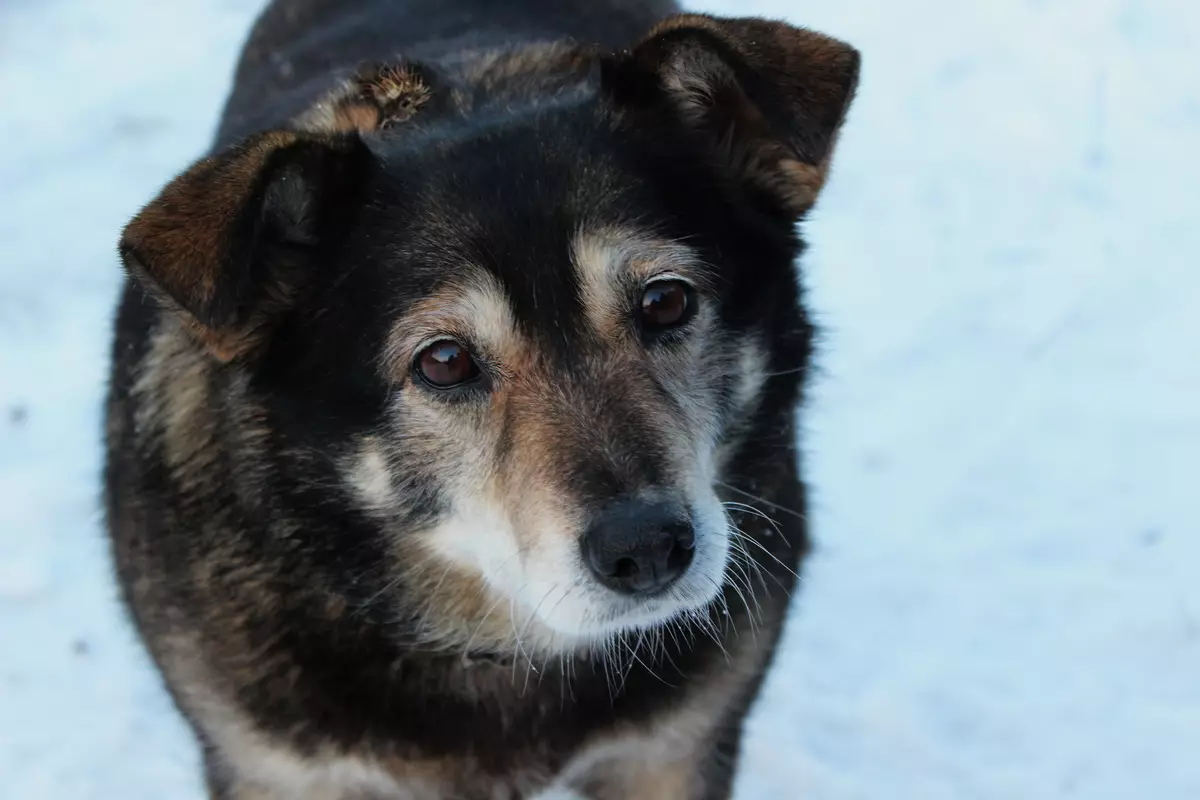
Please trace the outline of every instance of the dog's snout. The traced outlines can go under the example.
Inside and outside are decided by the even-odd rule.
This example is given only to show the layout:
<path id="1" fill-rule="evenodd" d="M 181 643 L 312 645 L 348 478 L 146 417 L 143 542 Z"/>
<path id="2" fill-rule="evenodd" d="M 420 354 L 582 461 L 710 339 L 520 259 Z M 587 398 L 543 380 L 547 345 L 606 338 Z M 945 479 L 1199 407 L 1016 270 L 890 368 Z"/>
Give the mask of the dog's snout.
<path id="1" fill-rule="evenodd" d="M 663 589 L 683 574 L 692 560 L 695 541 L 694 531 L 685 509 L 673 504 L 626 501 L 606 509 L 588 530 L 583 539 L 584 559 L 595 576 L 607 587 L 625 594 L 647 594 Z"/>

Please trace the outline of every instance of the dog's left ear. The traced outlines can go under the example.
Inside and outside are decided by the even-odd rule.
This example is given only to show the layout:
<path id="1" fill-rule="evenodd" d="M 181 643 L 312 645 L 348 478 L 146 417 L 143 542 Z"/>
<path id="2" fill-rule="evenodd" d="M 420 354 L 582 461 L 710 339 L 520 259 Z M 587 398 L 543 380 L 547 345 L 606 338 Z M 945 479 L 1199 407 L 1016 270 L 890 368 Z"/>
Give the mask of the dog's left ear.
<path id="1" fill-rule="evenodd" d="M 168 312 L 179 318 L 200 343 L 222 362 L 251 356 L 265 344 L 272 330 L 325 263 L 327 248 L 346 230 L 360 203 L 375 159 L 357 135 L 324 135 L 278 130 L 258 134 L 202 160 L 171 181 L 123 230 L 119 252 L 128 273 Z"/>
<path id="2" fill-rule="evenodd" d="M 679 123 L 702 137 L 705 144 L 735 179 L 765 193 L 796 217 L 810 209 L 823 185 L 838 134 L 858 83 L 860 56 L 854 48 L 836 39 L 778 22 L 749 18 L 727 19 L 687 14 L 668 18 L 656 26 L 634 49 L 605 61 L 603 72 L 605 87 L 620 106 L 645 106 L 667 101 Z"/>

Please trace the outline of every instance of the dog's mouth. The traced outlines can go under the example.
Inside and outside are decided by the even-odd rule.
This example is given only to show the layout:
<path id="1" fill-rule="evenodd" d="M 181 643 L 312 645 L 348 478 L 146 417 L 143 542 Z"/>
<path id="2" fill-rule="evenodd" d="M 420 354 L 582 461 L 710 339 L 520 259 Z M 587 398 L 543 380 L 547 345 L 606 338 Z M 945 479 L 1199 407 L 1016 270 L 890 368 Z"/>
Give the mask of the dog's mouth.
<path id="1" fill-rule="evenodd" d="M 553 656 L 595 649 L 616 637 L 667 628 L 689 618 L 709 620 L 714 602 L 724 595 L 734 552 L 734 527 L 715 492 L 661 492 L 619 496 L 587 514 L 552 508 L 529 516 L 529 528 L 519 528 L 511 516 L 490 505 L 462 503 L 446 518 L 407 542 L 416 547 L 405 559 L 417 565 L 403 602 L 422 610 L 421 636 L 435 642 L 453 641 L 465 652 L 516 652 Z"/>
<path id="2" fill-rule="evenodd" d="M 535 673 L 556 658 L 618 659 L 632 641 L 666 642 L 673 634 L 679 642 L 713 628 L 712 615 L 724 592 L 733 545 L 730 527 L 699 524 L 686 531 L 677 508 L 644 510 L 643 521 L 658 518 L 665 524 L 627 525 L 599 535 L 614 540 L 588 545 L 586 534 L 576 546 L 577 560 L 568 568 L 547 553 L 527 565 L 515 593 L 493 582 L 494 595 L 484 610 L 485 616 L 506 607 L 510 614 L 495 613 L 493 637 L 480 631 L 490 620 L 471 622 L 472 637 L 461 650 L 444 656 L 457 660 L 459 668 L 483 675 L 498 670 L 529 668 Z M 638 513 L 638 509 L 626 508 L 614 513 L 610 520 Z"/>
<path id="3" fill-rule="evenodd" d="M 580 566 L 575 568 L 583 573 L 574 582 L 558 580 L 544 591 L 551 599 L 534 606 L 534 615 L 558 640 L 585 647 L 621 634 L 643 632 L 666 627 L 689 617 L 704 616 L 723 591 L 732 537 L 726 525 L 714 526 L 710 520 L 694 523 L 678 507 L 665 504 L 624 504 L 605 514 L 586 533 L 580 545 Z"/>

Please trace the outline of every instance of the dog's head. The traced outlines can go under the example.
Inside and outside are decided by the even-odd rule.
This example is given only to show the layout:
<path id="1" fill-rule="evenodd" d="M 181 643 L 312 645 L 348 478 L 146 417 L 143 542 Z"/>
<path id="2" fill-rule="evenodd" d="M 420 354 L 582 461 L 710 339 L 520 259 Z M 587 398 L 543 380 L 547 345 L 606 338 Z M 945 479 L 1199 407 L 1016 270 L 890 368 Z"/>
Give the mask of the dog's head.
<path id="1" fill-rule="evenodd" d="M 121 250 L 127 267 L 227 369 L 241 372 L 286 434 L 324 454 L 336 479 L 328 489 L 374 520 L 388 557 L 371 595 L 419 612 L 423 635 L 440 640 L 497 644 L 518 635 L 556 650 L 595 642 L 617 632 L 658 625 L 711 604 L 725 582 L 733 532 L 717 492 L 724 460 L 775 385 L 784 401 L 792 398 L 809 346 L 794 279 L 795 223 L 817 199 L 857 77 L 858 54 L 840 42 L 779 23 L 680 15 L 659 25 L 631 50 L 616 54 L 550 47 L 531 63 L 490 62 L 474 76 L 416 64 L 386 65 L 352 81 L 288 128 L 258 135 L 195 165 L 169 185 L 126 229 Z M 569 86 L 521 93 L 549 76 Z"/>

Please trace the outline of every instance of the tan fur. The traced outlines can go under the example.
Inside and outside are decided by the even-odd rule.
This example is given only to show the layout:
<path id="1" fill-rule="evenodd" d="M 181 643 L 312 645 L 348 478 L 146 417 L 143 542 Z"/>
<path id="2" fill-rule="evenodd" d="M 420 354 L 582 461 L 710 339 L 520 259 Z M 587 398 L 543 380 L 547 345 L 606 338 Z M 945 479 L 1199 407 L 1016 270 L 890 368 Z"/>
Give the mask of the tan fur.
<path id="1" fill-rule="evenodd" d="M 165 316 L 151 340 L 150 347 L 133 390 L 140 396 L 138 428 L 142 433 L 161 436 L 167 463 L 183 487 L 192 488 L 195 483 L 213 479 L 206 471 L 215 456 L 213 449 L 216 420 L 211 407 L 213 400 L 209 385 L 212 362 L 185 331 L 177 319 Z"/>
<path id="2" fill-rule="evenodd" d="M 156 200 L 145 207 L 125 230 L 124 239 L 143 266 L 153 265 L 153 272 L 147 276 L 153 285 L 189 309 L 207 305 L 213 299 L 228 243 L 228 216 L 234 211 L 243 207 L 263 166 L 272 153 L 297 141 L 297 134 L 281 131 L 258 135 L 231 157 L 219 156 L 203 159 L 166 186 Z M 177 224 L 182 215 L 196 223 L 183 229 Z"/>
<path id="3" fill-rule="evenodd" d="M 345 470 L 348 480 L 365 510 L 377 512 L 387 512 L 397 504 L 398 500 L 383 445 L 374 435 L 363 439 L 359 445 L 358 452 L 347 463 Z"/>
<path id="4" fill-rule="evenodd" d="M 858 53 L 842 42 L 814 32 L 755 19 L 718 19 L 698 14 L 682 14 L 668 18 L 653 28 L 634 52 L 657 67 L 661 81 L 682 117 L 695 127 L 708 128 L 728 157 L 733 171 L 777 197 L 797 216 L 811 208 L 824 184 L 838 133 L 854 93 L 858 74 Z M 738 82 L 736 66 L 775 77 L 772 100 L 783 103 L 770 121 L 754 96 Z M 724 54 L 708 46 L 713 38 L 728 50 Z"/>
<path id="5" fill-rule="evenodd" d="M 195 650 L 195 644 L 187 634 L 173 636 L 166 661 L 175 678 L 180 700 L 199 723 L 221 755 L 215 770 L 227 777 L 232 786 L 232 796 L 238 800 L 342 800 L 348 797 L 394 798 L 398 800 L 434 800 L 442 796 L 438 790 L 450 774 L 447 764 L 380 758 L 368 753 L 339 752 L 329 747 L 319 748 L 316 754 L 302 755 L 288 745 L 257 730 L 217 688 L 220 684 L 208 668 L 185 654 Z"/>
<path id="6" fill-rule="evenodd" d="M 412 68 L 403 64 L 387 64 L 361 73 L 320 101 L 297 119 L 296 124 L 301 129 L 323 133 L 369 133 L 407 122 L 430 100 L 432 91 Z"/>
<path id="7" fill-rule="evenodd" d="M 593 364 L 581 353 L 588 379 L 577 385 L 557 373 L 518 329 L 503 289 L 482 269 L 437 290 L 396 322 L 381 364 L 382 372 L 401 387 L 394 400 L 398 417 L 404 419 L 404 458 L 435 466 L 452 478 L 454 510 L 448 521 L 420 535 L 398 538 L 395 562 L 417 586 L 428 639 L 462 647 L 495 647 L 515 654 L 556 652 L 566 644 L 542 624 L 537 612 L 586 596 L 587 588 L 569 579 L 581 569 L 577 542 L 586 519 L 574 496 L 563 438 L 583 436 L 597 447 L 594 458 L 623 476 L 621 457 L 608 454 L 601 443 L 619 434 L 627 414 L 635 414 L 660 433 L 681 481 L 700 498 L 710 493 L 715 432 L 708 421 L 713 411 L 703 400 L 707 315 L 697 319 L 695 334 L 677 350 L 648 357 L 631 328 L 630 290 L 658 276 L 687 277 L 704 289 L 692 250 L 634 229 L 580 231 L 572 255 L 585 287 L 590 322 L 606 356 Z M 466 406 L 448 414 L 445 403 L 412 383 L 409 372 L 418 349 L 443 336 L 475 344 L 490 362 L 501 366 L 485 406 Z M 380 438 L 365 441 L 343 471 L 368 510 L 385 517 L 396 500 L 388 476 L 390 458 Z M 512 592 L 529 582 L 528 562 L 549 560 L 559 564 L 558 585 L 534 582 L 533 596 L 513 600 Z M 673 392 L 686 413 L 683 418 L 657 394 L 649 369 Z M 497 455 L 502 436 L 507 438 L 506 457 Z M 691 464 L 709 465 L 698 471 Z"/>
<path id="8" fill-rule="evenodd" d="M 540 528 L 522 524 L 537 505 L 533 498 L 545 497 L 540 522 L 553 518 L 550 490 L 538 474 L 523 470 L 521 485 L 513 486 L 500 477 L 494 455 L 508 405 L 517 389 L 506 379 L 501 379 L 482 417 L 447 416 L 441 402 L 409 386 L 398 400 L 407 423 L 407 456 L 442 463 L 459 475 L 464 503 L 469 496 L 477 512 L 460 506 L 458 516 L 484 525 L 504 523 L 506 530 L 492 530 L 488 537 L 494 543 L 509 539 L 515 547 L 537 547 L 537 543 L 521 536 Z M 441 530 L 397 542 L 396 563 L 409 565 L 425 615 L 426 633 L 430 641 L 517 650 L 513 632 L 524 626 L 529 609 L 517 609 L 520 620 L 513 617 L 514 608 L 497 595 L 474 564 L 464 563 L 465 551 L 488 541 L 463 542 L 458 560 L 446 561 L 446 548 L 455 546 L 452 531 Z M 434 293 L 396 324 L 383 361 L 383 371 L 397 381 L 405 382 L 416 351 L 434 338 L 448 337 L 477 342 L 513 373 L 535 373 L 533 349 L 517 330 L 502 290 L 484 270 L 477 270 L 474 281 L 464 281 Z M 385 466 L 385 456 L 365 455 L 355 470 L 360 492 L 382 501 L 385 477 L 370 467 Z M 505 559 L 509 568 L 519 567 L 515 553 Z M 423 454 L 418 445 L 427 440 L 431 449 Z"/>
<path id="9" fill-rule="evenodd" d="M 224 755 L 219 767 L 234 777 L 234 797 L 268 800 L 335 800 L 363 796 L 385 800 L 442 800 L 451 787 L 472 783 L 482 788 L 491 780 L 471 762 L 405 758 L 395 754 L 337 750 L 326 747 L 302 757 L 288 746 L 255 730 L 213 687 L 221 685 L 192 657 L 197 650 L 189 635 L 181 634 L 168 643 L 166 662 L 181 690 L 180 699 Z M 557 776 L 527 776 L 531 783 L 551 782 L 551 786 L 537 797 L 555 798 L 575 792 L 592 800 L 686 800 L 700 798 L 715 741 L 727 714 L 768 656 L 766 641 L 748 634 L 736 640 L 728 662 L 717 666 L 704 676 L 699 676 L 685 703 L 640 726 L 624 728 L 591 741 Z M 511 678 L 507 667 L 489 667 L 491 680 L 506 682 Z M 480 686 L 484 694 L 492 687 Z"/>
<path id="10" fill-rule="evenodd" d="M 783 178 L 777 184 L 777 191 L 790 209 L 798 213 L 805 211 L 814 204 L 826 180 L 829 164 L 829 158 L 824 159 L 819 165 L 809 165 L 794 159 L 784 158 L 777 162 L 776 169 Z"/>
<path id="11" fill-rule="evenodd" d="M 693 249 L 633 227 L 609 228 L 579 231 L 573 243 L 573 262 L 584 293 L 584 306 L 592 326 L 611 352 L 624 352 L 639 360 L 643 349 L 632 334 L 630 302 L 636 302 L 638 288 L 655 279 L 684 279 L 697 289 L 700 314 L 694 321 L 683 352 L 673 351 L 663 354 L 651 354 L 649 367 L 669 389 L 686 414 L 682 420 L 671 414 L 651 414 L 664 433 L 663 439 L 676 451 L 676 463 L 703 464 L 707 459 L 705 451 L 715 433 L 707 428 L 713 411 L 704 399 L 707 380 L 704 367 L 722 351 L 710 334 L 712 326 L 705 311 L 705 294 L 711 291 Z M 612 363 L 609 367 L 613 383 L 626 383 L 631 370 L 644 369 L 637 364 Z"/>
<path id="12" fill-rule="evenodd" d="M 595 740 L 564 770 L 558 784 L 572 787 L 593 800 L 697 800 L 703 796 L 704 780 L 712 759 L 719 757 L 714 751 L 715 740 L 726 721 L 726 715 L 756 675 L 769 653 L 765 639 L 749 634 L 736 640 L 727 662 L 699 679 L 683 705 L 657 717 L 646 724 Z"/>
<path id="13" fill-rule="evenodd" d="M 263 800 L 348 800 L 367 797 L 373 800 L 444 800 L 469 786 L 469 797 L 512 798 L 512 787 L 545 785 L 555 777 L 514 759 L 502 785 L 471 758 L 444 759 L 412 756 L 389 749 L 385 744 L 347 749 L 318 744 L 313 752 L 301 753 L 282 739 L 261 732 L 225 694 L 218 673 L 194 657 L 200 650 L 195 635 L 178 630 L 160 640 L 163 663 L 172 676 L 179 700 L 221 754 L 214 767 L 231 785 L 233 798 Z M 507 665 L 489 664 L 478 668 L 478 696 L 485 697 L 511 683 L 512 673 Z"/>
<path id="14" fill-rule="evenodd" d="M 402 319 L 395 324 L 383 356 L 382 368 L 385 374 L 396 380 L 406 379 L 414 357 L 419 347 L 438 338 L 473 338 L 495 353 L 502 363 L 525 366 L 532 356 L 528 345 L 520 338 L 503 289 L 486 270 L 475 268 L 457 282 L 440 288 L 421 301 Z"/>
<path id="15" fill-rule="evenodd" d="M 629 287 L 643 284 L 657 277 L 682 277 L 695 283 L 699 281 L 695 253 L 685 246 L 656 237 L 644 231 L 633 228 L 599 228 L 578 231 L 572 244 L 572 263 L 583 291 L 582 303 L 595 332 L 613 345 L 623 345 L 629 337 L 630 324 Z"/>
<path id="16" fill-rule="evenodd" d="M 129 271 L 168 309 L 179 316 L 185 328 L 222 362 L 248 354 L 260 344 L 278 312 L 292 303 L 297 289 L 287 281 L 267 280 L 257 305 L 236 318 L 233 309 L 215 309 L 220 285 L 237 279 L 225 274 L 230 258 L 242 255 L 233 239 L 237 221 L 259 187 L 259 178 L 269 159 L 280 150 L 297 144 L 302 138 L 294 132 L 274 131 L 258 135 L 224 153 L 201 160 L 166 186 L 124 229 L 121 247 Z"/>
<path id="17" fill-rule="evenodd" d="M 340 211 L 352 211 L 381 148 L 361 141 L 388 128 L 479 111 L 481 120 L 591 96 L 602 59 L 585 47 L 558 43 L 465 54 L 433 69 L 398 63 L 363 72 L 291 123 L 294 129 L 262 135 L 190 169 L 126 230 L 130 269 L 167 309 L 131 377 L 134 415 L 109 417 L 110 456 L 120 468 L 154 458 L 154 469 L 135 474 L 109 512 L 122 575 L 137 621 L 178 702 L 207 745 L 214 781 L 230 781 L 230 797 L 248 800 L 421 800 L 461 796 L 511 799 L 544 787 L 593 800 L 695 798 L 722 786 L 735 733 L 772 646 L 787 602 L 763 581 L 763 636 L 723 632 L 717 645 L 730 662 L 712 661 L 703 641 L 683 655 L 682 682 L 661 692 L 631 663 L 618 688 L 587 674 L 580 706 L 549 696 L 562 673 L 544 667 L 604 657 L 603 674 L 623 669 L 616 637 L 644 631 L 650 640 L 687 615 L 693 633 L 730 595 L 734 520 L 785 570 L 799 550 L 725 511 L 715 488 L 724 479 L 790 503 L 790 430 L 781 415 L 752 423 L 779 447 L 749 454 L 736 479 L 722 469 L 763 391 L 770 359 L 757 334 L 722 326 L 715 297 L 725 287 L 704 284 L 728 265 L 702 265 L 692 247 L 629 225 L 578 230 L 563 270 L 576 270 L 584 310 L 574 354 L 539 350 L 555 330 L 517 316 L 498 277 L 460 262 L 490 228 L 457 211 L 453 192 L 405 207 L 426 220 L 388 252 L 389 264 L 436 255 L 450 280 L 394 320 L 377 366 L 385 384 L 375 396 L 391 405 L 332 444 L 320 423 L 309 431 L 269 395 L 277 386 L 238 361 L 264 345 L 277 313 L 298 299 L 304 287 L 275 279 L 276 249 L 244 275 L 226 275 L 234 218 L 253 197 L 275 152 L 303 142 L 291 169 L 312 170 L 314 181 L 281 181 L 266 192 L 291 248 L 279 274 L 301 275 L 308 243 L 345 235 Z M 799 215 L 820 192 L 858 63 L 852 51 L 832 39 L 767 23 L 681 15 L 658 25 L 635 49 L 604 57 L 604 68 L 631 58 L 647 69 L 611 72 L 613 97 L 595 97 L 597 125 L 631 125 L 647 109 L 613 108 L 623 80 L 646 81 L 632 92 L 662 123 L 654 75 L 683 122 L 704 134 L 722 174 L 767 191 Z M 585 562 L 591 524 L 631 498 L 685 505 L 697 534 L 691 566 L 666 591 L 634 598 L 607 589 Z M 439 396 L 410 377 L 415 354 L 441 336 L 469 343 L 488 366 L 489 394 Z M 632 324 L 640 286 L 662 276 L 694 283 L 700 305 L 685 334 L 651 343 Z M 600 171 L 569 193 L 618 192 L 624 179 Z M 437 696 L 468 718 L 445 719 L 424 700 Z M 443 743 L 463 729 L 476 735 L 449 749 Z M 599 702 L 604 687 L 612 697 L 615 720 Z M 163 530 L 175 534 L 168 548 L 155 546 Z M 350 160 L 322 162 L 338 146 Z"/>

